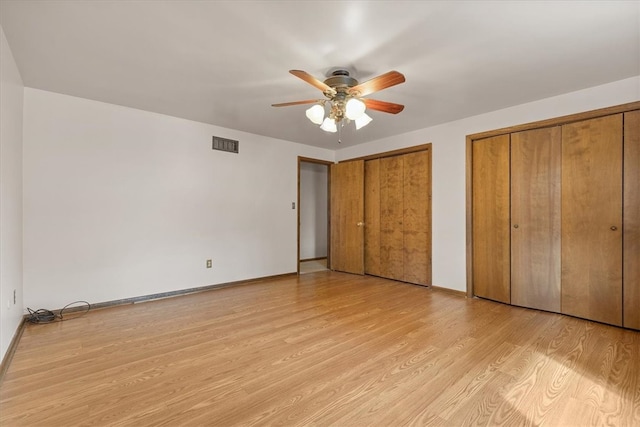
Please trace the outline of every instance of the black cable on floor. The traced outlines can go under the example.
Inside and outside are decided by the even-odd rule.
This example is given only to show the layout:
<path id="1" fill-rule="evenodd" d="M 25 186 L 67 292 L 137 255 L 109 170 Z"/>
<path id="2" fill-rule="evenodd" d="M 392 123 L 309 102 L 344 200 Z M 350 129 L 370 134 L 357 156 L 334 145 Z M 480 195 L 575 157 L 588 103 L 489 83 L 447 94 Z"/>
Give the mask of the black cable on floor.
<path id="1" fill-rule="evenodd" d="M 60 310 L 58 314 L 57 314 L 50 310 L 44 309 L 33 310 L 27 307 L 28 313 L 27 321 L 35 324 L 50 323 L 56 321 L 63 321 L 69 319 L 64 319 L 64 311 L 68 309 L 71 305 L 79 303 L 86 304 L 86 309 L 78 316 L 73 317 L 75 318 L 83 316 L 91 309 L 91 305 L 86 301 L 80 300 L 82 301 L 75 301 L 68 304 Z"/>

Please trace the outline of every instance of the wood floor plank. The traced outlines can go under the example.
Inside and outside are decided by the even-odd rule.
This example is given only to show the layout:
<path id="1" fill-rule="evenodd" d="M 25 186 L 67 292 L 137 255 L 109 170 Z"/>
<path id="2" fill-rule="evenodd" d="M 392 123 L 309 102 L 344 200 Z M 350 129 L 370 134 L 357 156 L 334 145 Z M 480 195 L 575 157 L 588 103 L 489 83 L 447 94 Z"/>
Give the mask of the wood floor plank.
<path id="1" fill-rule="evenodd" d="M 180 425 L 541 425 L 640 425 L 640 333 L 571 317 L 501 304 L 379 278 L 323 271 L 143 303 L 92 311 L 85 316 L 53 325 L 28 325 L 0 387 L 0 426 L 49 425 L 171 426 Z"/>

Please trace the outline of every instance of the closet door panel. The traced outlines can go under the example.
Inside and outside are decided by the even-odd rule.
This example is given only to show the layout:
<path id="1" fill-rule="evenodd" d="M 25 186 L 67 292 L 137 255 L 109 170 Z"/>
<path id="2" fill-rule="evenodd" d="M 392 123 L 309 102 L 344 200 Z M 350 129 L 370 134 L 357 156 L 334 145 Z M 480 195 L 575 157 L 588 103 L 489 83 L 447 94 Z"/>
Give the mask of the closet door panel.
<path id="1" fill-rule="evenodd" d="M 473 285 L 474 295 L 510 304 L 510 156 L 510 135 L 501 135 L 474 141 L 472 147 L 472 216 Z"/>
<path id="2" fill-rule="evenodd" d="M 380 204 L 381 208 L 380 227 L 380 276 L 398 280 L 404 280 L 404 245 L 403 222 L 403 162 L 400 156 L 380 158 Z"/>
<path id="3" fill-rule="evenodd" d="M 561 180 L 561 127 L 551 127 L 520 132 L 511 134 L 511 302 L 515 305 L 557 312 L 561 310 L 560 230 Z"/>
<path id="4" fill-rule="evenodd" d="M 365 161 L 365 263 L 365 273 L 370 275 L 381 276 L 380 265 L 380 159 Z"/>
<path id="5" fill-rule="evenodd" d="M 623 242 L 623 312 L 624 316 L 623 325 L 629 328 L 640 329 L 640 109 L 624 114 L 624 179 L 623 184 L 624 192 L 623 219 L 624 223 L 623 228 L 624 237 Z"/>
<path id="6" fill-rule="evenodd" d="M 562 129 L 562 257 L 562 313 L 616 325 L 622 325 L 622 113 L 565 125 Z"/>
<path id="7" fill-rule="evenodd" d="M 404 235 L 404 281 L 428 286 L 431 282 L 430 259 L 431 261 L 430 220 L 431 215 L 430 208 L 430 178 L 431 174 L 430 167 L 430 150 L 403 155 L 404 180 L 403 184 L 404 197 L 403 229 Z"/>
<path id="8" fill-rule="evenodd" d="M 362 224 L 364 217 L 364 161 L 360 160 L 334 164 L 330 167 L 330 219 L 331 269 L 344 272 L 358 274 L 364 274 L 364 234 Z"/>

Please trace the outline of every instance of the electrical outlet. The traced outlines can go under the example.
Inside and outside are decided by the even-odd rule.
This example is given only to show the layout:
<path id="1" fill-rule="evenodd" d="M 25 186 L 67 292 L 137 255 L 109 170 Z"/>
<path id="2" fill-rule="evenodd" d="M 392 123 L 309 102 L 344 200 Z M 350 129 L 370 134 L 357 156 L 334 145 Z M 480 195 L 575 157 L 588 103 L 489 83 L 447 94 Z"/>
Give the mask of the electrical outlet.
<path id="1" fill-rule="evenodd" d="M 206 268 L 212 268 L 212 261 L 213 260 L 210 259 L 206 260 Z"/>
<path id="2" fill-rule="evenodd" d="M 292 209 L 295 209 L 295 202 L 292 202 Z"/>

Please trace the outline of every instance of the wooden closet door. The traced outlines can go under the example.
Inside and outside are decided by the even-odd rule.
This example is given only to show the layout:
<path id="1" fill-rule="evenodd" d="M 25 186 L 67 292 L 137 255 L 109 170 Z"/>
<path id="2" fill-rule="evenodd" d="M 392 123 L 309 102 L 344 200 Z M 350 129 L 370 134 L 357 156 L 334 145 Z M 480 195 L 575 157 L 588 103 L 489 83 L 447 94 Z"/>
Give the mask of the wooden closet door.
<path id="1" fill-rule="evenodd" d="M 562 313 L 616 325 L 622 325 L 622 125 L 622 113 L 565 125 L 562 128 L 562 291 Z"/>
<path id="2" fill-rule="evenodd" d="M 404 244 L 403 221 L 403 159 L 399 156 L 380 158 L 380 204 L 381 208 L 380 227 L 380 276 L 398 280 L 404 280 Z"/>
<path id="3" fill-rule="evenodd" d="M 501 135 L 493 137 L 475 140 L 472 146 L 472 215 L 473 287 L 474 295 L 510 304 L 510 176 L 510 135 Z"/>
<path id="4" fill-rule="evenodd" d="M 624 235 L 623 244 L 623 326 L 640 330 L 640 110 L 624 113 L 624 182 L 623 231 Z"/>
<path id="5" fill-rule="evenodd" d="M 531 130 L 511 134 L 511 303 L 516 305 L 556 312 L 561 310 L 560 230 L 561 218 L 561 127 L 555 127 Z"/>
<path id="6" fill-rule="evenodd" d="M 339 163 L 331 165 L 330 188 L 330 225 L 331 269 L 344 272 L 358 274 L 364 274 L 364 229 L 363 225 L 364 215 L 364 160 Z"/>
<path id="7" fill-rule="evenodd" d="M 431 150 L 402 155 L 404 172 L 403 189 L 403 200 L 404 204 L 403 217 L 404 251 L 404 281 L 417 284 L 426 285 L 431 285 L 431 226 L 430 222 L 431 214 Z"/>
<path id="8" fill-rule="evenodd" d="M 364 244 L 365 248 L 365 274 L 381 276 L 380 263 L 380 218 L 381 214 L 380 197 L 380 160 L 377 159 L 365 161 L 365 224 L 364 228 L 365 238 Z"/>

